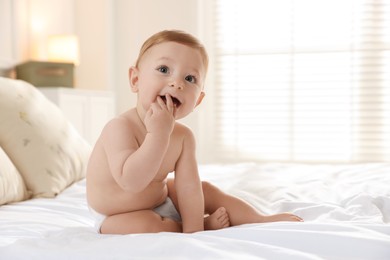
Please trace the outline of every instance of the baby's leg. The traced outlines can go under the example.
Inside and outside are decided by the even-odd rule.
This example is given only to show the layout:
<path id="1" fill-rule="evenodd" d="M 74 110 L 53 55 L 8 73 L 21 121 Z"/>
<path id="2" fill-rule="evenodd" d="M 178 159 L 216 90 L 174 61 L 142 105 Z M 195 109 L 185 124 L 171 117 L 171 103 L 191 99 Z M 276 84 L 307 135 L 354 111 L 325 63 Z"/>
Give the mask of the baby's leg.
<path id="1" fill-rule="evenodd" d="M 289 213 L 281 213 L 272 215 L 264 216 L 264 221 L 262 222 L 269 222 L 286 221 L 298 221 L 302 222 L 303 220 L 303 219 L 293 214 Z"/>
<path id="2" fill-rule="evenodd" d="M 221 207 L 225 207 L 229 217 L 231 227 L 232 226 L 243 224 L 254 223 L 270 222 L 279 221 L 302 221 L 301 218 L 290 213 L 286 213 L 278 214 L 270 216 L 265 216 L 262 214 L 248 203 L 238 198 L 228 194 L 222 191 L 213 185 L 207 182 L 202 182 L 202 185 L 204 196 L 206 212 L 213 212 L 217 209 Z"/>
<path id="3" fill-rule="evenodd" d="M 102 224 L 101 229 L 101 234 L 122 234 L 145 233 L 170 232 L 182 232 L 181 224 L 171 219 L 167 218 L 163 218 L 152 210 L 141 210 L 139 211 L 131 212 L 120 214 L 110 216 L 106 218 Z"/>
<path id="4" fill-rule="evenodd" d="M 207 215 L 204 219 L 204 226 L 205 230 L 215 230 L 223 228 L 230 226 L 229 217 L 227 212 L 225 208 L 223 207 L 219 207 L 213 211 L 209 211 L 205 212 L 208 216 Z M 178 201 L 173 179 L 168 179 L 167 184 L 168 190 L 168 194 L 175 206 L 177 210 L 179 210 L 178 203 Z"/>

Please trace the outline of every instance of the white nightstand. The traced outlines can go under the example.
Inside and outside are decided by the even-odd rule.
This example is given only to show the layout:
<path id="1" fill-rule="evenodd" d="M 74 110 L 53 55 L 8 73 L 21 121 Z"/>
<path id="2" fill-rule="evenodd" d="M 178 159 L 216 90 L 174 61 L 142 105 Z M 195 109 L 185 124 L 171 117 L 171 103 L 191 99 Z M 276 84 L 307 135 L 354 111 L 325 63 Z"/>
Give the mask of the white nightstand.
<path id="1" fill-rule="evenodd" d="M 109 120 L 115 116 L 115 102 L 114 93 L 107 91 L 89 90 L 59 87 L 40 87 L 39 90 L 50 100 L 58 106 L 83 137 L 92 145 L 94 145 L 101 132 L 102 129 Z"/>

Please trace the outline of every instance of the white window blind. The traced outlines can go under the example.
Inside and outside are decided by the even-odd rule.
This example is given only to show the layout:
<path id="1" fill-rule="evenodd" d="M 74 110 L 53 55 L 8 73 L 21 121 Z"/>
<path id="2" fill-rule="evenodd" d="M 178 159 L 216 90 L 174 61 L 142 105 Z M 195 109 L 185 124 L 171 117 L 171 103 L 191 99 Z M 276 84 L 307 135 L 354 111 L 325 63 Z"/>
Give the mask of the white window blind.
<path id="1" fill-rule="evenodd" d="M 215 0 L 214 29 L 215 40 L 216 86 L 214 122 L 216 131 L 216 153 L 221 160 L 290 161 L 309 162 L 343 162 L 390 161 L 390 1 L 368 0 Z"/>

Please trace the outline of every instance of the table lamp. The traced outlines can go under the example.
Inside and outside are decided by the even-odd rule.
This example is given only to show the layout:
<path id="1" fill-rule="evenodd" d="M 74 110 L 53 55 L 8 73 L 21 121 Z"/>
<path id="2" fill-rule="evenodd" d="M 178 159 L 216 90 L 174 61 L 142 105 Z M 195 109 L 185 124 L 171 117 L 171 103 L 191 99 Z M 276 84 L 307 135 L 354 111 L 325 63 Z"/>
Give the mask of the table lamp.
<path id="1" fill-rule="evenodd" d="M 16 67 L 16 74 L 18 79 L 24 80 L 38 87 L 51 87 L 55 86 L 66 87 L 74 87 L 74 67 L 79 64 L 79 55 L 78 40 L 75 35 L 51 35 L 48 40 L 48 61 L 28 61 L 17 66 Z"/>

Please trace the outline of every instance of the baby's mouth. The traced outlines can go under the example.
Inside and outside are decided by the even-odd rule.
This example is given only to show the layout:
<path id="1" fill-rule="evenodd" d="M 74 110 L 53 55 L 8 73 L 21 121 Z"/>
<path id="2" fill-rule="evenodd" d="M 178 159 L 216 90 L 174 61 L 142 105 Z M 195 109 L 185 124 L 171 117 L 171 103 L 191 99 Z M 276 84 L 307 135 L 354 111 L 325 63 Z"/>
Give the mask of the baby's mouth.
<path id="1" fill-rule="evenodd" d="M 181 104 L 180 100 L 179 100 L 176 98 L 171 96 L 172 101 L 175 107 L 178 108 Z M 166 96 L 160 96 L 166 105 L 167 102 L 166 97 Z"/>

